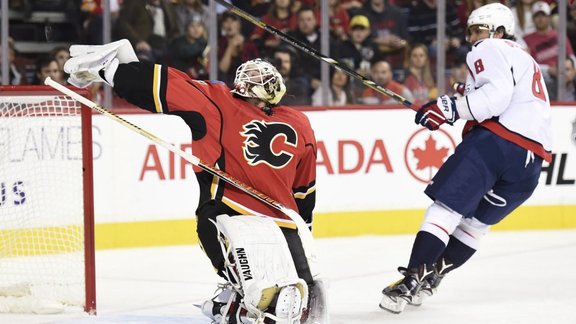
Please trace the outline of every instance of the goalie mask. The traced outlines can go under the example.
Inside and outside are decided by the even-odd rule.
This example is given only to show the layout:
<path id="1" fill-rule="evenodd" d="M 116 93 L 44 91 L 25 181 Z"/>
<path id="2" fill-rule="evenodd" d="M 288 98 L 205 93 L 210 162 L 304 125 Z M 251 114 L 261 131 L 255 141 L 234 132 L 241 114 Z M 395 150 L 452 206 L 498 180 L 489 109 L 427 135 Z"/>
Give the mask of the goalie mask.
<path id="1" fill-rule="evenodd" d="M 241 64 L 236 71 L 234 82 L 234 88 L 231 92 L 247 98 L 256 98 L 271 104 L 277 104 L 282 98 L 286 91 L 286 89 L 283 78 L 273 65 L 260 59 L 254 59 Z"/>
<path id="2" fill-rule="evenodd" d="M 467 21 L 467 27 L 468 29 L 475 26 L 488 30 L 491 38 L 499 27 L 503 27 L 505 31 L 506 35 L 510 36 L 514 35 L 515 25 L 514 17 L 510 9 L 505 5 L 498 3 L 491 3 L 493 4 L 488 4 L 472 11 Z"/>

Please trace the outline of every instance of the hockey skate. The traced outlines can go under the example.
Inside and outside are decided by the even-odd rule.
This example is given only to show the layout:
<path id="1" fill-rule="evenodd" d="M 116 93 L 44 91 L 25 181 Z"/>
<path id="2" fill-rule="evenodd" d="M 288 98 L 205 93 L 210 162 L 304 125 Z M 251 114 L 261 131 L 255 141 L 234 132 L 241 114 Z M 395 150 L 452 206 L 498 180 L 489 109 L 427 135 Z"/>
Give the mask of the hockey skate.
<path id="1" fill-rule="evenodd" d="M 218 284 L 217 292 L 214 297 L 204 302 L 200 307 L 203 314 L 212 320 L 212 323 L 237 323 L 236 318 L 236 314 L 240 312 L 240 297 L 230 284 L 226 283 L 224 284 Z"/>
<path id="2" fill-rule="evenodd" d="M 420 299 L 420 303 L 425 296 L 429 297 L 436 293 L 437 289 L 445 275 L 449 272 L 454 269 L 454 264 L 444 258 L 441 258 L 435 265 L 433 274 L 426 278 L 418 294 Z"/>
<path id="3" fill-rule="evenodd" d="M 383 297 L 379 305 L 383 309 L 396 314 L 401 313 L 409 303 L 415 304 L 414 301 L 418 302 L 413 298 L 417 295 L 426 279 L 433 273 L 433 270 L 428 270 L 427 265 L 422 265 L 417 268 L 409 269 L 399 266 L 398 271 L 405 277 L 383 289 Z"/>

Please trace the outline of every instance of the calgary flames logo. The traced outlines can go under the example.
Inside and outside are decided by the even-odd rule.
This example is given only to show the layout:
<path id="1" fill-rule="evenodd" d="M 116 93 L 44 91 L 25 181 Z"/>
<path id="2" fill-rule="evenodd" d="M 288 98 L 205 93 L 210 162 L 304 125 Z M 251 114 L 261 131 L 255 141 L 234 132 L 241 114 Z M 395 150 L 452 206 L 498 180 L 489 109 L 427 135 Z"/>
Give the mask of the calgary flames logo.
<path id="1" fill-rule="evenodd" d="M 260 163 L 264 163 L 274 168 L 281 168 L 287 165 L 291 160 L 294 154 L 286 150 L 297 146 L 297 136 L 296 132 L 290 125 L 283 123 L 268 123 L 264 121 L 258 121 L 254 120 L 243 126 L 244 131 L 240 133 L 245 138 L 243 149 L 244 156 L 250 165 L 256 165 Z"/>

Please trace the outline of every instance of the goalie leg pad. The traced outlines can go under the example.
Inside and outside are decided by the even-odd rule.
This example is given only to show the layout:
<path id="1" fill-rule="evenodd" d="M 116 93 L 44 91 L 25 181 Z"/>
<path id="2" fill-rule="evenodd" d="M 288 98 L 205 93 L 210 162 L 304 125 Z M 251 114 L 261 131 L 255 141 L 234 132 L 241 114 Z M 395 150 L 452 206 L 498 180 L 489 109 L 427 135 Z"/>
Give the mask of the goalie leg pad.
<path id="1" fill-rule="evenodd" d="M 230 281 L 235 283 L 235 287 L 244 298 L 244 305 L 248 311 L 250 316 L 258 318 L 269 317 L 292 323 L 298 321 L 302 314 L 302 310 L 308 303 L 308 287 L 305 281 L 299 278 L 289 249 L 285 237 L 277 224 L 268 217 L 252 216 L 233 216 L 221 215 L 216 217 L 216 225 L 219 232 L 219 238 L 225 258 L 225 265 L 231 277 Z M 280 297 L 282 301 L 282 311 L 272 315 L 266 311 L 279 305 Z M 285 305 L 295 305 L 298 307 L 291 307 Z"/>

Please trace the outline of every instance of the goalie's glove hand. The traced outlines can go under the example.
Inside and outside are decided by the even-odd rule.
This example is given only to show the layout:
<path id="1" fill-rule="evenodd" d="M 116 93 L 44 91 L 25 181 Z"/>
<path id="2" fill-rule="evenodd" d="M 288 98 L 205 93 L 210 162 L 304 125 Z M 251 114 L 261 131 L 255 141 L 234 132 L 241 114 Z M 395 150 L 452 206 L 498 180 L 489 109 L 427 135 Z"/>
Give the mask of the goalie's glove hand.
<path id="1" fill-rule="evenodd" d="M 112 86 L 114 75 L 119 64 L 138 61 L 133 49 L 128 40 L 124 39 L 105 45 L 74 45 L 70 47 L 70 52 L 71 58 L 64 64 L 64 71 L 70 75 L 68 82 L 77 87 L 84 88 L 95 82 L 105 82 Z"/>
<path id="2" fill-rule="evenodd" d="M 456 108 L 455 99 L 445 95 L 443 95 L 436 100 L 427 103 L 418 110 L 415 117 L 415 123 L 419 124 L 431 130 L 437 130 L 442 124 L 447 123 L 451 125 L 459 118 Z"/>

